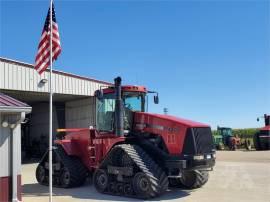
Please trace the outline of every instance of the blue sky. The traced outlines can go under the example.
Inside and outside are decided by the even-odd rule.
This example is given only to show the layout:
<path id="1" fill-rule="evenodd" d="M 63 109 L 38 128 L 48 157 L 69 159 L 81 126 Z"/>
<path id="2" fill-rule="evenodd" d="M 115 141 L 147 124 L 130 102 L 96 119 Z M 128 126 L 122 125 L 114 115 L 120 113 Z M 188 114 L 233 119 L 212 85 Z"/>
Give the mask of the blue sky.
<path id="1" fill-rule="evenodd" d="M 150 111 L 162 113 L 164 106 L 168 108 L 170 114 L 210 124 L 214 129 L 217 125 L 237 128 L 262 126 L 263 122 L 256 123 L 256 117 L 265 113 L 270 113 L 270 1 L 139 1 L 83 1 L 60 0 L 55 1 L 56 15 L 59 26 L 63 52 L 54 64 L 55 68 L 61 70 L 112 82 L 114 77 L 120 75 L 126 84 L 139 84 L 147 86 L 150 90 L 157 90 L 160 95 L 160 105 L 150 105 Z M 0 1 L 0 56 L 29 63 L 33 63 L 48 8 L 49 1 Z"/>

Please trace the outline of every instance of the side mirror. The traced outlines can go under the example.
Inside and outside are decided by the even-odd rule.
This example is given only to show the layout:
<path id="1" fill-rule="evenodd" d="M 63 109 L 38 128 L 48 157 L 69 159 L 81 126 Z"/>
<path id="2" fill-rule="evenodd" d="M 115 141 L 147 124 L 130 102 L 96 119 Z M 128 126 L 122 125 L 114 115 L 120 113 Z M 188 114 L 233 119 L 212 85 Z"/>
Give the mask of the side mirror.
<path id="1" fill-rule="evenodd" d="M 159 104 L 159 99 L 158 94 L 154 96 L 154 102 L 155 104 Z"/>
<path id="2" fill-rule="evenodd" d="M 257 118 L 257 122 L 259 122 L 259 118 Z"/>
<path id="3" fill-rule="evenodd" d="M 101 89 L 99 90 L 97 90 L 95 94 L 95 96 L 98 98 L 96 99 L 102 100 L 103 98 L 103 90 Z"/>

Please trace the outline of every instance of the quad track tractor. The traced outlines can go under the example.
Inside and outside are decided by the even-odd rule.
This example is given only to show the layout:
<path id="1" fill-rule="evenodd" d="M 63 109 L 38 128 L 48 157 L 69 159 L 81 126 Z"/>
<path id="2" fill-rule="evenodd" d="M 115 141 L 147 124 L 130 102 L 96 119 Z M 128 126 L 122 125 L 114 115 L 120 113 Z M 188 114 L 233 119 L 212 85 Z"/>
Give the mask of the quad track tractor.
<path id="1" fill-rule="evenodd" d="M 81 186 L 89 174 L 93 173 L 93 183 L 96 189 L 101 193 L 146 199 L 157 197 L 165 192 L 169 186 L 184 187 L 190 189 L 199 188 L 207 182 L 208 178 L 208 171 L 212 170 L 215 163 L 215 153 L 212 135 L 210 127 L 204 124 L 167 115 L 154 114 L 145 112 L 147 104 L 146 96 L 150 93 L 156 93 L 154 97 L 154 102 L 158 104 L 158 93 L 149 91 L 144 86 L 121 86 L 121 78 L 119 76 L 114 80 L 116 85 L 96 91 L 95 95 L 97 99 L 96 124 L 95 128 L 60 129 L 58 131 L 62 133 L 54 143 L 53 156 L 53 186 L 67 188 Z M 36 176 L 38 183 L 48 186 L 48 152 L 45 153 L 36 170 Z"/>
<path id="2" fill-rule="evenodd" d="M 258 150 L 270 150 L 270 115 L 264 114 L 263 118 L 264 118 L 265 123 L 265 127 L 259 129 L 261 130 L 255 134 L 254 135 L 253 140 L 255 149 Z M 260 120 L 260 116 L 257 120 L 258 121 Z"/>

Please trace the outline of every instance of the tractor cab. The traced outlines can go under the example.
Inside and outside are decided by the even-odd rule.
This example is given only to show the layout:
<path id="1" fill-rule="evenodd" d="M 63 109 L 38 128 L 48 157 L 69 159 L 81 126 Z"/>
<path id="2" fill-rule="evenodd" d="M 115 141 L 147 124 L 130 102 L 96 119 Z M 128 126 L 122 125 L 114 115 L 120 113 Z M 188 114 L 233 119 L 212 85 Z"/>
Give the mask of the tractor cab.
<path id="1" fill-rule="evenodd" d="M 218 134 L 220 134 L 225 140 L 225 138 L 233 136 L 232 131 L 232 129 L 227 127 L 219 127 L 217 128 Z"/>
<path id="2" fill-rule="evenodd" d="M 128 133 L 132 129 L 134 114 L 134 112 L 143 112 L 147 111 L 148 102 L 147 97 L 147 93 L 155 93 L 154 101 L 157 105 L 158 101 L 158 94 L 152 91 L 148 91 L 144 86 L 132 86 L 129 85 L 125 86 L 121 86 L 121 91 L 120 110 L 115 109 L 116 96 L 115 87 L 110 87 L 100 90 L 96 91 L 95 96 L 97 97 L 96 124 L 96 130 L 103 132 L 113 132 L 115 128 L 116 111 L 120 111 L 123 117 L 123 125 L 124 133 Z"/>
<path id="3" fill-rule="evenodd" d="M 224 145 L 229 145 L 229 140 L 232 136 L 233 138 L 232 130 L 231 128 L 225 127 L 219 127 L 218 125 L 217 129 L 218 135 L 221 136 L 223 141 Z"/>

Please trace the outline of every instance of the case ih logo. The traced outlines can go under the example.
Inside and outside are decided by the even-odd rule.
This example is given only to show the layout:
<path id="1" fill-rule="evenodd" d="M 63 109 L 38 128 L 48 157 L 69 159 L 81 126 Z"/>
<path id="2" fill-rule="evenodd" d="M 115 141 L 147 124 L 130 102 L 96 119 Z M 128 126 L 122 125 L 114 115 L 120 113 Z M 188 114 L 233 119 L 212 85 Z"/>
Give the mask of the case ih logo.
<path id="1" fill-rule="evenodd" d="M 170 133 L 177 133 L 181 130 L 178 128 L 170 127 L 158 125 L 153 124 L 137 123 L 136 124 L 136 128 L 140 130 L 142 130 L 146 128 L 155 129 L 166 131 Z"/>

